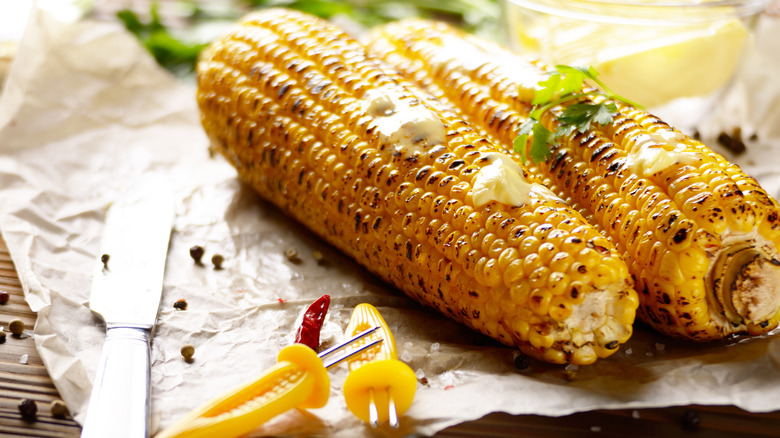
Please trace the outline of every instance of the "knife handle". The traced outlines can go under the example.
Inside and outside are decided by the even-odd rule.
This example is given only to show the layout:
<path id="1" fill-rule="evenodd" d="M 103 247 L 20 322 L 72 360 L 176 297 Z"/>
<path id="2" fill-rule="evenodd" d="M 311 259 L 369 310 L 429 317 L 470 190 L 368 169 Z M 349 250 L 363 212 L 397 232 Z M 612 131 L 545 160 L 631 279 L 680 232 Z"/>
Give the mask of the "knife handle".
<path id="1" fill-rule="evenodd" d="M 89 405 L 81 437 L 86 438 L 124 437 L 129 438 L 146 438 L 149 433 L 150 391 L 150 329 L 143 327 L 109 326 L 108 328 L 90 398 Z"/>

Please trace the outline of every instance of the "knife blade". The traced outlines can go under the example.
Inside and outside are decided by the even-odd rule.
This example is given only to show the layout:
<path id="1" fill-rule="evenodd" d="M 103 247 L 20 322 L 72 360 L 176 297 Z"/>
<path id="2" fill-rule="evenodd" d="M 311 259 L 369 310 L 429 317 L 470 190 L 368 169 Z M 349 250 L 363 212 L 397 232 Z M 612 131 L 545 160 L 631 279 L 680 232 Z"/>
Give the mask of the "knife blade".
<path id="1" fill-rule="evenodd" d="M 153 179 L 147 179 L 131 188 L 111 205 L 107 214 L 100 253 L 97 257 L 89 303 L 91 310 L 106 321 L 106 334 L 92 390 L 82 433 L 82 438 L 113 437 L 145 437 L 149 436 L 150 392 L 150 344 L 161 298 L 166 259 L 174 216 L 173 194 Z"/>

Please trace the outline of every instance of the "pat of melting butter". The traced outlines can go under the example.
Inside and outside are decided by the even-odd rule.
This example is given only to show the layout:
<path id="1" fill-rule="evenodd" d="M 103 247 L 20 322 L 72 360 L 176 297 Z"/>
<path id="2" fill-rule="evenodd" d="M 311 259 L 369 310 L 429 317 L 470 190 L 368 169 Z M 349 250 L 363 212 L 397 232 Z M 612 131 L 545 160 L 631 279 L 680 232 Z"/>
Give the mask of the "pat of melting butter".
<path id="1" fill-rule="evenodd" d="M 680 164 L 687 165 L 693 164 L 702 159 L 698 153 L 686 150 L 686 145 L 676 141 L 684 137 L 674 131 L 669 131 L 668 133 L 645 135 L 635 141 L 635 145 L 627 155 L 626 164 L 634 173 L 648 178 L 671 166 Z"/>
<path id="2" fill-rule="evenodd" d="M 476 175 L 472 183 L 472 199 L 475 207 L 480 207 L 492 201 L 512 206 L 521 206 L 528 203 L 532 195 L 538 198 L 560 200 L 552 191 L 537 183 L 531 183 L 526 180 L 520 166 L 506 154 L 495 152 L 486 154 L 490 164 L 482 168 Z"/>
<path id="3" fill-rule="evenodd" d="M 391 150 L 403 156 L 410 156 L 416 151 L 422 153 L 429 147 L 444 143 L 446 139 L 446 130 L 439 117 L 416 99 L 412 97 L 403 98 L 398 94 L 384 90 L 371 90 L 366 93 L 362 101 L 365 112 L 374 119 L 382 143 L 389 145 Z"/>

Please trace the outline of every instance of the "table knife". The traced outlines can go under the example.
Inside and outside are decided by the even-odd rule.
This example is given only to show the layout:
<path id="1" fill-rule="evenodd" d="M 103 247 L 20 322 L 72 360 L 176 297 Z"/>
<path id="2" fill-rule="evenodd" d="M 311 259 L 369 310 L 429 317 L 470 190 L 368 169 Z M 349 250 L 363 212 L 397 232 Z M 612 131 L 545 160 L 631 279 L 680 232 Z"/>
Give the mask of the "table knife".
<path id="1" fill-rule="evenodd" d="M 86 438 L 125 437 L 148 437 L 150 430 L 150 343 L 161 298 L 166 259 L 174 216 L 173 194 L 150 181 L 132 187 L 111 205 L 107 213 L 100 252 L 97 257 L 89 304 L 92 311 L 104 319 L 106 324 L 106 337 L 102 349 L 81 437 Z"/>

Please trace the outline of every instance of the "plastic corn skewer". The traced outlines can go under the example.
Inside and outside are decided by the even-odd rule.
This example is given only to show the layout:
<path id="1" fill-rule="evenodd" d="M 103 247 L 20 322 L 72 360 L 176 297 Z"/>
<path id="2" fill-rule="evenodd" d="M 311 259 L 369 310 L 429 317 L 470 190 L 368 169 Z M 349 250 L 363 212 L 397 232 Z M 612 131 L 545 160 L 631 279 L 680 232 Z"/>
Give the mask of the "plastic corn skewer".
<path id="1" fill-rule="evenodd" d="M 361 353 L 352 355 L 348 360 L 348 366 L 350 373 L 345 381 L 343 389 L 347 406 L 357 417 L 375 427 L 380 423 L 387 423 L 395 429 L 399 426 L 398 417 L 408 409 L 412 402 L 416 389 L 416 376 L 410 367 L 397 359 L 396 346 L 393 336 L 384 320 L 374 306 L 364 303 L 356 306 L 346 331 L 347 335 L 361 332 L 370 327 L 378 328 L 373 334 L 364 338 L 360 342 L 365 344 Z M 378 339 L 385 340 L 380 344 L 366 347 Z"/>
<path id="2" fill-rule="evenodd" d="M 346 341 L 319 354 L 303 344 L 292 344 L 282 349 L 277 358 L 277 364 L 264 371 L 257 379 L 238 387 L 192 411 L 171 427 L 161 432 L 156 438 L 236 437 L 246 434 L 277 415 L 294 408 L 307 409 L 319 408 L 325 405 L 329 397 L 329 380 L 326 369 L 354 355 L 358 354 L 381 343 L 383 339 L 375 335 L 355 348 L 335 358 L 327 359 L 331 354 L 355 343 L 376 332 L 380 327 L 370 327 L 366 330 L 356 334 Z"/>

